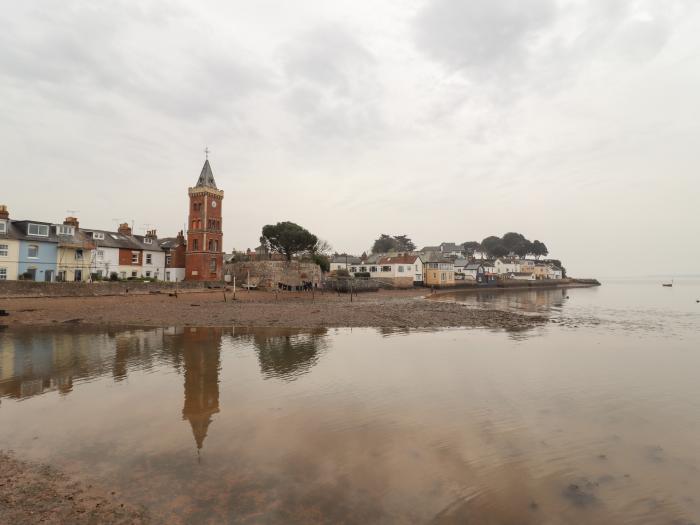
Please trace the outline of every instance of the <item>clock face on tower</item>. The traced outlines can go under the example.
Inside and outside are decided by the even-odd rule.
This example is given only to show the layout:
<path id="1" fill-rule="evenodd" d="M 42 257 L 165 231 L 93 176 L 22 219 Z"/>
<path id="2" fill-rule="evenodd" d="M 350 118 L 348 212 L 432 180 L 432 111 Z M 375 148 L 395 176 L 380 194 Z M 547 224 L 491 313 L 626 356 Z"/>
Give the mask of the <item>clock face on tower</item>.
<path id="1" fill-rule="evenodd" d="M 211 204 L 211 205 L 214 209 L 217 205 L 216 201 L 212 201 Z"/>

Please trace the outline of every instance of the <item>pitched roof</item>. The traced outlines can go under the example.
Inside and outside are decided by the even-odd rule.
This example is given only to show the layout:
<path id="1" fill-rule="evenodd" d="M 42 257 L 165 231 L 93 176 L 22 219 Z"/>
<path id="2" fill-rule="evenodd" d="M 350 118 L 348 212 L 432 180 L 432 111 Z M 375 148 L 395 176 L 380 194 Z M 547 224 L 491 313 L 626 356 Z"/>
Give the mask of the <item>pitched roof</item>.
<path id="1" fill-rule="evenodd" d="M 352 264 L 354 265 L 361 264 L 360 258 L 350 255 L 336 255 L 331 260 L 332 263 L 346 264 Z"/>
<path id="2" fill-rule="evenodd" d="M 212 170 L 208 159 L 206 159 L 197 182 L 196 187 L 207 187 L 217 189 Z"/>
<path id="3" fill-rule="evenodd" d="M 467 259 L 461 258 L 459 258 L 455 260 L 454 263 L 455 266 L 464 267 L 468 266 L 469 263 Z"/>
<path id="4" fill-rule="evenodd" d="M 477 262 L 473 262 L 466 265 L 465 269 L 470 270 L 478 270 L 479 267 L 482 267 L 482 264 Z"/>
<path id="5" fill-rule="evenodd" d="M 395 256 L 383 257 L 379 259 L 378 264 L 380 265 L 403 264 L 414 264 L 419 257 L 415 255 L 404 255 L 400 256 Z"/>

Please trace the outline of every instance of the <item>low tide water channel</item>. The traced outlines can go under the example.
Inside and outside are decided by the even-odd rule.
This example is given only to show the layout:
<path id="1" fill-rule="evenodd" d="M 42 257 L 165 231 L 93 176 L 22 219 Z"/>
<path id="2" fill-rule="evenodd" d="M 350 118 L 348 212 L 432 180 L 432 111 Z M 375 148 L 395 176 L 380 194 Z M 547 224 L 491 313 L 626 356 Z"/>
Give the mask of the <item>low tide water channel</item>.
<path id="1" fill-rule="evenodd" d="M 3 331 L 0 335 L 0 449 L 13 450 L 20 458 L 52 464 L 78 478 L 108 487 L 132 503 L 145 506 L 156 523 L 270 523 L 687 524 L 700 522 L 700 302 L 700 285 L 688 280 L 666 290 L 652 281 L 608 283 L 599 288 L 479 294 L 448 294 L 437 299 L 463 302 L 465 308 L 493 307 L 547 316 L 548 323 L 520 332 L 455 329 L 444 330 L 179 328 L 101 330 L 78 327 Z"/>

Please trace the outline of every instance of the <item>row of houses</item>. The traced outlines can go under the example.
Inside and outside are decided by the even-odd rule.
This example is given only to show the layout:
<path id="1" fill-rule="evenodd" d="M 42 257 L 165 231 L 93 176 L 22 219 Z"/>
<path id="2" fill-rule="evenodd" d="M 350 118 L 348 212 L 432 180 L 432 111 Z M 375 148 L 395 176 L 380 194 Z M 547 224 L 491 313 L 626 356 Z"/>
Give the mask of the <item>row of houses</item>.
<path id="1" fill-rule="evenodd" d="M 396 287 L 426 286 L 431 287 L 452 287 L 459 281 L 472 281 L 482 284 L 495 284 L 498 279 L 537 280 L 563 278 L 563 270 L 551 262 L 530 259 L 501 258 L 494 260 L 481 260 L 453 259 L 440 256 L 433 252 L 421 253 L 382 254 L 358 257 L 347 255 L 337 255 L 332 258 L 330 264 L 330 272 L 346 271 L 351 275 L 360 276 L 381 280 Z"/>
<path id="2" fill-rule="evenodd" d="M 11 220 L 6 206 L 0 204 L 0 280 L 15 280 L 19 279 L 49 282 L 84 282 L 103 279 L 147 279 L 177 281 L 185 279 L 185 256 L 186 244 L 183 231 L 177 237 L 159 239 L 155 230 L 148 230 L 145 235 L 134 235 L 128 223 L 121 224 L 117 231 L 111 231 L 81 227 L 76 217 L 67 217 L 61 224 L 35 220 Z"/>

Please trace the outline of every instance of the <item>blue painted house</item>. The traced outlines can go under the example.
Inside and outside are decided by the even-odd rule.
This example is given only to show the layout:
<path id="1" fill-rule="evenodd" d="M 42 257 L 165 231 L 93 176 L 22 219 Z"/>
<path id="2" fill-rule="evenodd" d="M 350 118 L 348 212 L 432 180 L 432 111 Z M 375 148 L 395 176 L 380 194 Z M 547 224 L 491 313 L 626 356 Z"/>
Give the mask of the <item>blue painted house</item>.
<path id="1" fill-rule="evenodd" d="M 16 236 L 20 242 L 19 251 L 18 271 L 19 277 L 28 280 L 52 282 L 56 280 L 57 270 L 58 240 L 55 228 L 52 224 L 38 221 L 23 220 L 21 221 L 12 221 Z"/>

